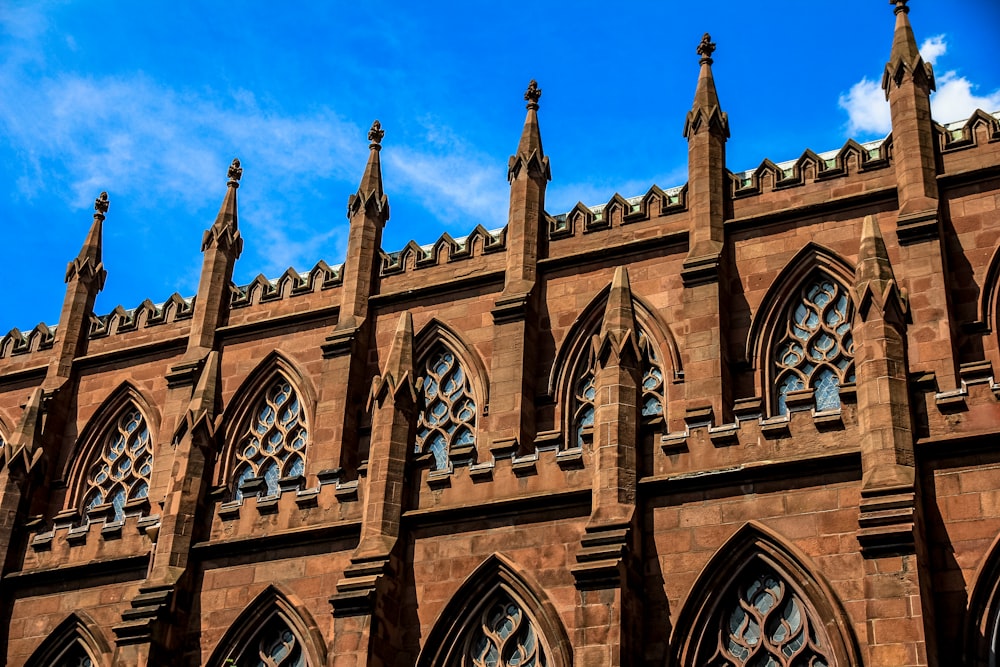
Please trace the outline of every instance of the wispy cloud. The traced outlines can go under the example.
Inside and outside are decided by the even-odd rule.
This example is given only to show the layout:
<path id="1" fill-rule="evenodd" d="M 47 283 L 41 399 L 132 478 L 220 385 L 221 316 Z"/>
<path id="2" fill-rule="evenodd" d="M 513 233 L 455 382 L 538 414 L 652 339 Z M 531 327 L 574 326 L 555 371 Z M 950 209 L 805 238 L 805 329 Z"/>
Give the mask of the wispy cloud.
<path id="1" fill-rule="evenodd" d="M 226 165 L 237 155 L 246 169 L 241 194 L 241 224 L 264 242 L 249 246 L 254 269 L 276 274 L 291 265 L 309 269 L 319 258 L 339 262 L 345 250 L 346 230 L 339 212 L 330 216 L 335 222 L 314 220 L 315 211 L 304 205 L 313 193 L 349 192 L 357 183 L 368 152 L 364 128 L 344 115 L 343 110 L 321 105 L 290 114 L 277 100 L 258 98 L 251 90 L 172 86 L 142 72 L 97 77 L 70 71 L 50 71 L 39 59 L 49 39 L 65 41 L 65 36 L 48 35 L 44 11 L 26 7 L 0 9 L 0 31 L 13 37 L 0 46 L 0 86 L 8 103 L 0 104 L 0 145 L 6 144 L 17 154 L 15 177 L 11 179 L 9 197 L 28 201 L 55 195 L 75 209 L 88 209 L 96 193 L 108 189 L 115 198 L 140 202 L 144 210 L 209 209 L 221 199 Z M 492 227 L 505 221 L 507 192 L 502 165 L 459 138 L 446 124 L 424 120 L 424 135 L 413 145 L 391 143 L 382 154 L 392 191 L 420 204 L 431 218 L 452 229 L 469 229 L 478 222 Z"/>
<path id="2" fill-rule="evenodd" d="M 1000 110 L 1000 89 L 984 95 L 976 94 L 977 85 L 954 70 L 946 70 L 936 76 L 937 90 L 931 97 L 932 116 L 939 122 L 950 122 L 967 118 L 978 108 L 990 111 Z M 847 133 L 851 136 L 862 135 L 886 135 L 891 129 L 890 110 L 879 82 L 864 78 L 852 86 L 848 92 L 840 96 L 838 105 L 848 113 Z M 920 51 L 925 61 L 934 65 L 947 53 L 946 36 L 942 34 L 927 39 L 921 44 Z"/>

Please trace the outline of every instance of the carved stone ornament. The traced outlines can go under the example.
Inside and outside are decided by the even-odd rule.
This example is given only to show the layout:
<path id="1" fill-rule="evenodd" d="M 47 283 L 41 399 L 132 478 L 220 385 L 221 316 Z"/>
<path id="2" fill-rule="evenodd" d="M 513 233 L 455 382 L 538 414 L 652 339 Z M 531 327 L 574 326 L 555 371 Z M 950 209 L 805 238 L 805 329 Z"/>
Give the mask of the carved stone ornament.
<path id="1" fill-rule="evenodd" d="M 243 170 L 239 159 L 235 158 L 232 162 L 228 170 L 228 180 L 232 183 L 238 183 L 242 176 Z"/>
<path id="2" fill-rule="evenodd" d="M 532 79 L 529 83 L 528 87 L 524 95 L 524 99 L 529 102 L 529 105 L 535 105 L 537 108 L 538 101 L 543 91 L 538 86 L 536 80 Z"/>
<path id="3" fill-rule="evenodd" d="M 368 136 L 369 141 L 376 145 L 380 145 L 385 133 L 381 126 L 380 121 L 375 119 L 369 131 Z"/>
<path id="4" fill-rule="evenodd" d="M 895 5 L 894 14 L 897 14 L 901 12 L 908 13 L 909 9 L 907 5 L 908 0 L 889 0 L 889 4 Z"/>
<path id="5" fill-rule="evenodd" d="M 706 32 L 703 36 L 701 41 L 697 49 L 697 54 L 702 56 L 705 59 L 710 59 L 716 48 L 716 44 L 711 41 L 710 34 Z"/>
<path id="6" fill-rule="evenodd" d="M 103 215 L 106 214 L 109 208 L 109 200 L 108 193 L 104 190 L 95 201 L 94 208 L 96 213 Z"/>

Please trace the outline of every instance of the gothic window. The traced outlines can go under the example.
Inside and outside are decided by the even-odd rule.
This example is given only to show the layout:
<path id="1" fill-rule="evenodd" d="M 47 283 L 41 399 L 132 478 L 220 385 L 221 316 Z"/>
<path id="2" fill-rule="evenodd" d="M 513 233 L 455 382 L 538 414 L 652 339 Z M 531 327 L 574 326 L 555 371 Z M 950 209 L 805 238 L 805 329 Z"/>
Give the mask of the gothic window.
<path id="1" fill-rule="evenodd" d="M 239 658 L 232 662 L 226 662 L 237 667 L 306 667 L 307 661 L 302 643 L 289 626 L 279 615 L 274 614 L 257 634 L 253 636 Z"/>
<path id="2" fill-rule="evenodd" d="M 776 414 L 788 413 L 787 397 L 790 392 L 812 388 L 817 412 L 840 408 L 840 388 L 843 384 L 855 381 L 851 327 L 853 307 L 846 289 L 838 283 L 824 276 L 819 276 L 805 284 L 787 311 L 786 330 L 774 347 L 774 365 Z"/>
<path id="3" fill-rule="evenodd" d="M 698 663 L 715 667 L 743 667 L 748 665 L 774 667 L 830 667 L 833 663 L 830 657 L 831 653 L 819 624 L 803 600 L 774 570 L 761 561 L 756 561 L 726 594 L 710 630 L 706 633 Z"/>
<path id="4" fill-rule="evenodd" d="M 485 605 L 476 623 L 472 623 L 466 645 L 459 663 L 460 667 L 545 667 L 546 663 L 544 652 L 532 623 L 523 610 L 509 595 L 501 591 L 491 604 Z"/>
<path id="5" fill-rule="evenodd" d="M 253 480 L 262 480 L 265 495 L 272 496 L 280 494 L 279 479 L 300 476 L 304 471 L 304 459 L 308 433 L 302 406 L 295 390 L 284 376 L 278 375 L 270 383 L 251 412 L 246 429 L 238 443 L 235 455 L 235 497 L 240 500 L 243 496 L 243 485 Z"/>
<path id="6" fill-rule="evenodd" d="M 644 424 L 663 417 L 665 410 L 665 389 L 663 371 L 655 350 L 648 337 L 644 333 L 639 336 L 639 345 L 641 356 L 641 417 Z M 595 412 L 595 375 L 596 365 L 592 354 L 587 354 L 581 361 L 576 375 L 577 379 L 573 394 L 572 430 L 575 436 L 574 440 L 576 448 L 582 446 L 586 436 L 592 432 Z"/>
<path id="7" fill-rule="evenodd" d="M 420 387 L 423 394 L 424 407 L 419 416 L 415 449 L 418 453 L 429 451 L 433 454 L 435 470 L 448 468 L 449 453 L 457 449 L 471 449 L 475 444 L 477 409 L 470 379 L 454 353 L 442 345 L 437 345 L 427 357 L 423 369 L 423 377 Z"/>
<path id="8" fill-rule="evenodd" d="M 111 426 L 103 439 L 97 460 L 91 467 L 86 478 L 87 489 L 84 502 L 85 511 L 89 514 L 105 506 L 109 506 L 108 517 L 117 522 L 124 518 L 126 504 L 147 497 L 152 463 L 151 437 L 145 418 L 134 404 L 129 404 Z"/>
<path id="9" fill-rule="evenodd" d="M 94 667 L 95 664 L 82 645 L 75 643 L 62 655 L 58 659 L 56 663 L 56 667 Z"/>

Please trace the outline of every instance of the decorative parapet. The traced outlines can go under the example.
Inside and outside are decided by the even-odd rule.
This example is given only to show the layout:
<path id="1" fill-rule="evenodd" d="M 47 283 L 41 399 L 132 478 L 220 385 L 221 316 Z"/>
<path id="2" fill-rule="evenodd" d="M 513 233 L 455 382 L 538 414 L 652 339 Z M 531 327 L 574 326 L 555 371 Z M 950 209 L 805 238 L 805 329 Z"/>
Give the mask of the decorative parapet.
<path id="1" fill-rule="evenodd" d="M 434 244 L 422 246 L 411 240 L 402 250 L 390 253 L 382 252 L 381 276 L 390 275 L 467 259 L 504 250 L 506 246 L 506 227 L 490 231 L 478 224 L 467 236 L 456 239 L 444 232 Z"/>
<path id="2" fill-rule="evenodd" d="M 193 313 L 194 297 L 181 297 L 177 292 L 159 305 L 147 299 L 134 309 L 125 309 L 119 304 L 109 314 L 91 316 L 89 338 L 95 339 L 117 334 L 135 331 L 144 328 L 190 319 Z"/>
<path id="3" fill-rule="evenodd" d="M 840 149 L 817 153 L 807 149 L 798 159 L 777 163 L 765 158 L 756 169 L 731 174 L 733 196 L 739 198 L 806 184 L 808 182 L 822 181 L 888 167 L 891 159 L 891 135 L 883 139 L 860 144 L 851 138 Z"/>
<path id="4" fill-rule="evenodd" d="M 340 285 L 342 281 L 341 271 L 342 265 L 333 268 L 321 260 L 309 272 L 299 273 L 290 267 L 277 279 L 269 279 L 260 274 L 248 285 L 232 286 L 231 308 L 245 307 L 264 302 L 275 301 L 329 289 Z"/>
<path id="5" fill-rule="evenodd" d="M 1000 141 L 1000 110 L 991 114 L 978 108 L 968 119 L 940 125 L 935 123 L 935 128 L 941 152 L 947 152 L 973 148 L 988 143 Z"/>
<path id="6" fill-rule="evenodd" d="M 589 207 L 579 202 L 570 212 L 549 217 L 549 239 L 554 240 L 571 237 L 579 233 L 588 233 L 663 216 L 686 210 L 687 184 L 664 190 L 654 184 L 646 194 L 629 198 L 625 198 L 616 192 L 608 203 Z"/>
<path id="7" fill-rule="evenodd" d="M 50 327 L 43 323 L 39 323 L 31 331 L 23 333 L 17 328 L 11 329 L 0 341 L 0 358 L 4 358 L 52 348 L 56 326 Z"/>

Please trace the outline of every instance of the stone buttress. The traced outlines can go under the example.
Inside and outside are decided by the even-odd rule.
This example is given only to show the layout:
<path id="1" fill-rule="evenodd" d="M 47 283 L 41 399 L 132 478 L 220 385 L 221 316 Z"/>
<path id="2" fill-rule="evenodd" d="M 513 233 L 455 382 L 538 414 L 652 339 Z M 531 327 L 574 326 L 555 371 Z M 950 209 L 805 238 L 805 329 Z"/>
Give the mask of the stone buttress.
<path id="1" fill-rule="evenodd" d="M 491 448 L 494 456 L 510 456 L 533 451 L 535 432 L 534 406 L 536 387 L 534 375 L 536 342 L 538 334 L 539 291 L 537 261 L 543 255 L 547 232 L 544 208 L 546 186 L 551 177 L 549 162 L 543 151 L 537 115 L 541 91 L 532 80 L 524 96 L 527 103 L 527 114 L 516 153 L 509 160 L 510 205 L 506 236 L 507 250 L 504 289 L 496 299 L 492 312 L 494 323 L 490 407 Z"/>
<path id="2" fill-rule="evenodd" d="M 686 323 L 685 344 L 688 354 L 685 364 L 686 407 L 685 420 L 688 426 L 727 423 L 731 406 L 731 394 L 725 333 L 728 328 L 725 305 L 727 294 L 724 280 L 725 242 L 724 220 L 729 189 L 725 160 L 725 147 L 729 134 L 728 116 L 721 110 L 711 67 L 715 46 L 706 32 L 697 50 L 701 67 L 692 109 L 687 116 L 683 134 L 688 139 L 688 163 L 689 251 L 682 268 L 684 311 Z"/>

